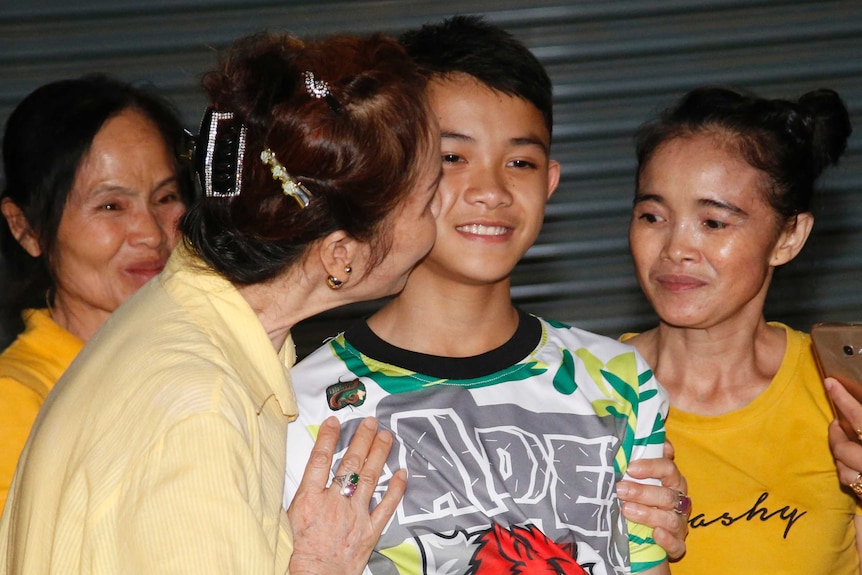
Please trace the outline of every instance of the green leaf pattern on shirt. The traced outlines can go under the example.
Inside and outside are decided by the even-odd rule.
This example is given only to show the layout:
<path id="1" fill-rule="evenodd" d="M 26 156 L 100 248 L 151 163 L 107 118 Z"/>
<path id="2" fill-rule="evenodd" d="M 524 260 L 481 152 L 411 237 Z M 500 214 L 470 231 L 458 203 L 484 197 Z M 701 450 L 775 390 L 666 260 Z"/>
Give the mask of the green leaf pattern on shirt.
<path id="1" fill-rule="evenodd" d="M 467 388 L 478 388 L 494 385 L 498 383 L 525 380 L 545 372 L 548 366 L 534 359 L 520 363 L 490 375 L 479 378 L 453 380 L 428 376 L 380 362 L 362 354 L 340 335 L 329 343 L 334 354 L 341 359 L 350 370 L 359 377 L 367 377 L 372 380 L 389 394 L 405 393 L 439 385 L 455 385 Z"/>

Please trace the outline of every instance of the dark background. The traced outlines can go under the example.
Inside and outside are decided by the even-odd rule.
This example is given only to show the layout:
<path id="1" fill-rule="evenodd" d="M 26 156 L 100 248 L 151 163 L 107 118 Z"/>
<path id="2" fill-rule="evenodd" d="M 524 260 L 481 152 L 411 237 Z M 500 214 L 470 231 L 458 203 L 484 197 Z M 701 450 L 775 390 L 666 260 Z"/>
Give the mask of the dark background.
<path id="1" fill-rule="evenodd" d="M 73 0 L 0 0 L 0 119 L 3 123 L 16 102 L 42 83 L 95 71 L 153 85 L 178 106 L 188 127 L 196 130 L 205 102 L 198 85 L 201 74 L 215 64 L 217 51 L 242 34 L 267 29 L 311 35 L 345 31 L 363 33 L 380 30 L 392 34 L 457 13 L 483 14 L 513 32 L 546 64 L 555 84 L 555 129 L 552 154 L 563 166 L 562 184 L 549 204 L 543 234 L 513 274 L 515 302 L 530 311 L 612 336 L 652 325 L 656 321 L 636 284 L 627 250 L 626 233 L 631 202 L 634 162 L 631 135 L 636 127 L 687 90 L 705 84 L 724 84 L 751 89 L 765 96 L 794 98 L 818 86 L 836 89 L 846 100 L 857 128 L 841 166 L 825 175 L 816 203 L 815 233 L 800 257 L 777 273 L 767 306 L 767 316 L 806 330 L 814 320 L 862 320 L 862 87 L 862 1 L 619 0 L 591 1 L 466 0 L 459 2 L 406 1 Z M 373 302 L 333 311 L 299 325 L 294 335 L 301 355 L 376 306 Z"/>

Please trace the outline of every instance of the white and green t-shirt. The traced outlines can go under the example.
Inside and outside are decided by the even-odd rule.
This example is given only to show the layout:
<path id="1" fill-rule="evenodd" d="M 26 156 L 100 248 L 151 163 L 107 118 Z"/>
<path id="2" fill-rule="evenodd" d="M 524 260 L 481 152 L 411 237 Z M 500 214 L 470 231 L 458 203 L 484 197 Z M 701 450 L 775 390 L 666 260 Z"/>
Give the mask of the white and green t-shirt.
<path id="1" fill-rule="evenodd" d="M 464 358 L 439 357 L 402 350 L 381 340 L 364 323 L 336 337 L 294 367 L 291 374 L 299 406 L 299 419 L 288 427 L 285 507 L 296 491 L 320 423 L 331 414 L 341 419 L 342 433 L 334 470 L 360 420 L 372 415 L 397 438 L 376 494 L 381 498 L 392 472 L 402 467 L 408 470 L 408 491 L 376 547 L 368 567 L 373 575 L 450 574 L 474 575 L 539 572 L 601 575 L 642 571 L 663 561 L 666 553 L 653 542 L 650 529 L 624 521 L 614 489 L 632 460 L 662 456 L 668 398 L 643 359 L 629 346 L 609 338 L 521 313 L 518 331 L 505 345 L 479 356 Z"/>

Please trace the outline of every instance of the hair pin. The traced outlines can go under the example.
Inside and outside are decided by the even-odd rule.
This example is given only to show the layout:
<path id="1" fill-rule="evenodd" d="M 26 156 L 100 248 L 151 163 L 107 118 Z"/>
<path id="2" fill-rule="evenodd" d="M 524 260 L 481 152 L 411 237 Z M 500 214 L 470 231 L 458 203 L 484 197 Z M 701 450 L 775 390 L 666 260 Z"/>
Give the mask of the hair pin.
<path id="1" fill-rule="evenodd" d="M 274 180 L 280 180 L 282 189 L 284 195 L 293 197 L 302 208 L 307 207 L 313 194 L 300 182 L 292 178 L 283 165 L 279 162 L 274 153 L 270 148 L 265 148 L 260 155 L 260 159 L 264 164 L 269 166 Z"/>
<path id="2" fill-rule="evenodd" d="M 337 114 L 341 112 L 341 106 L 337 99 L 332 94 L 329 84 L 323 80 L 316 80 L 313 72 L 306 70 L 303 74 L 306 90 L 310 96 L 316 99 L 325 99 L 332 110 Z"/>
<path id="3" fill-rule="evenodd" d="M 311 96 L 317 99 L 324 98 L 331 95 L 329 84 L 325 81 L 321 80 L 316 80 L 312 71 L 305 71 L 303 75 L 304 77 L 306 89 Z"/>

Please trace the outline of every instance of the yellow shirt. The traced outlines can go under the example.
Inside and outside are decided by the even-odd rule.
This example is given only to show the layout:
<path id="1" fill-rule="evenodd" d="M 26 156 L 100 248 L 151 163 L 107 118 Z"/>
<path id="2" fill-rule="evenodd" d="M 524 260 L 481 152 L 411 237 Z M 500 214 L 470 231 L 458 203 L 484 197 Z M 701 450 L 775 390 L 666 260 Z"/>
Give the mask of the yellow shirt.
<path id="1" fill-rule="evenodd" d="M 830 404 L 819 376 L 807 334 L 773 322 L 787 331 L 785 356 L 770 386 L 748 405 L 738 410 L 717 416 L 702 416 L 671 408 L 667 420 L 667 438 L 675 445 L 675 460 L 687 480 L 693 503 L 686 556 L 670 566 L 674 575 L 731 574 L 735 575 L 790 574 L 859 575 L 859 559 L 855 545 L 854 515 L 858 512 L 856 499 L 840 485 L 827 437 L 827 426 L 833 417 Z"/>
<path id="2" fill-rule="evenodd" d="M 83 346 L 83 341 L 62 328 L 51 319 L 47 309 L 31 310 L 24 311 L 25 330 L 0 355 L 0 512 L 3 507 L 17 462 L 39 409 L 52 388 Z"/>
<path id="3" fill-rule="evenodd" d="M 295 359 L 290 337 L 278 354 L 252 309 L 234 287 L 179 247 L 158 279 L 147 284 L 114 313 L 78 356 L 45 402 L 21 458 L 0 523 L 0 574 L 53 574 L 286 573 L 293 545 L 289 524 L 281 506 L 284 479 L 286 426 L 297 414 L 288 369 Z"/>

